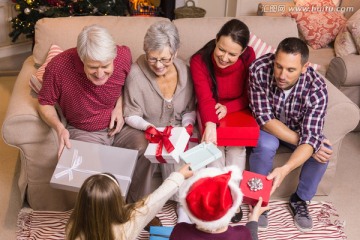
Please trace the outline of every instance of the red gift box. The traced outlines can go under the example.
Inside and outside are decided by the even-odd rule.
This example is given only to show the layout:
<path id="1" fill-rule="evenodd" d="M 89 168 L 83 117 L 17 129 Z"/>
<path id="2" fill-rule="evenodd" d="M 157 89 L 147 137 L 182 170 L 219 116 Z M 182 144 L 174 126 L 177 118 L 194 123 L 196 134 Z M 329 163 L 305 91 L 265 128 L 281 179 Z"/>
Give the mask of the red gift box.
<path id="1" fill-rule="evenodd" d="M 254 206 L 256 205 L 259 199 L 261 196 L 263 200 L 262 205 L 263 207 L 268 205 L 270 197 L 271 187 L 272 189 L 272 183 L 273 181 L 266 178 L 267 176 L 244 170 L 243 173 L 243 177 L 240 183 L 240 187 L 243 194 L 243 203 L 248 204 Z M 261 190 L 255 191 L 251 190 L 249 184 L 248 186 L 248 181 L 253 178 L 257 178 L 261 180 L 263 184 L 263 188 Z"/>
<path id="2" fill-rule="evenodd" d="M 252 115 L 249 110 L 244 110 L 240 111 L 227 114 L 224 118 L 220 120 L 220 124 L 217 128 L 217 146 L 256 146 L 259 136 L 260 132 L 260 128 L 255 119 Z M 198 119 L 200 132 L 203 133 L 202 122 L 198 113 Z"/>

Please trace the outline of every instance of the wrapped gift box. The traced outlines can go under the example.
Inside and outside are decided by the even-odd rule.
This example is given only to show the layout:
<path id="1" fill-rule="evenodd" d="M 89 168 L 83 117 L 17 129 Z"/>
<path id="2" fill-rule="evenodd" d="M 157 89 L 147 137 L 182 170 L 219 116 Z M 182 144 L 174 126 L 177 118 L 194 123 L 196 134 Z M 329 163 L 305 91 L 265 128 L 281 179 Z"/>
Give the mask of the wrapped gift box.
<path id="1" fill-rule="evenodd" d="M 170 236 L 172 232 L 174 227 L 170 226 L 150 226 L 150 235 L 149 240 L 162 240 L 169 239 Z"/>
<path id="2" fill-rule="evenodd" d="M 249 110 L 243 110 L 241 111 L 227 114 L 224 118 L 220 120 L 219 126 L 217 128 L 217 142 L 218 146 L 256 146 L 259 136 L 260 132 L 260 128 L 255 119 L 252 115 Z M 203 129 L 201 120 L 199 114 L 198 115 L 200 132 L 203 133 Z"/>
<path id="3" fill-rule="evenodd" d="M 190 163 L 191 165 L 190 166 L 193 171 L 195 171 L 201 168 L 206 166 L 208 164 L 221 158 L 222 156 L 222 152 L 212 143 L 208 143 L 202 142 L 202 143 L 187 151 L 181 154 L 180 155 L 180 159 L 184 161 L 186 163 Z"/>
<path id="4" fill-rule="evenodd" d="M 243 203 L 255 206 L 259 199 L 261 196 L 263 200 L 262 205 L 263 206 L 267 206 L 269 202 L 271 189 L 272 187 L 272 183 L 273 181 L 266 178 L 267 176 L 244 170 L 243 173 L 243 177 L 240 183 L 240 187 L 243 194 Z M 252 178 L 260 179 L 264 187 L 260 190 L 255 191 L 251 190 L 249 185 L 248 184 L 249 180 L 253 179 Z"/>
<path id="5" fill-rule="evenodd" d="M 50 185 L 56 188 L 71 191 L 78 192 L 84 181 L 92 175 L 107 172 L 113 174 L 118 180 L 123 196 L 126 197 L 131 181 L 131 180 L 136 163 L 138 154 L 138 150 L 133 150 L 92 143 L 84 142 L 70 139 L 72 147 L 69 149 L 65 147 L 61 155 L 57 165 L 50 181 Z"/>
<path id="6" fill-rule="evenodd" d="M 178 163 L 179 161 L 179 155 L 184 152 L 187 145 L 190 137 L 185 128 L 183 127 L 173 127 L 171 131 L 171 134 L 169 138 L 170 141 L 174 147 L 174 150 L 169 153 L 168 152 L 165 148 L 164 146 L 163 146 L 161 154 L 161 158 L 157 158 L 156 156 L 157 146 L 158 148 L 158 143 L 149 143 L 147 148 L 144 154 L 144 156 L 152 162 L 155 163 Z M 160 131 L 164 131 L 165 128 L 155 128 Z"/>

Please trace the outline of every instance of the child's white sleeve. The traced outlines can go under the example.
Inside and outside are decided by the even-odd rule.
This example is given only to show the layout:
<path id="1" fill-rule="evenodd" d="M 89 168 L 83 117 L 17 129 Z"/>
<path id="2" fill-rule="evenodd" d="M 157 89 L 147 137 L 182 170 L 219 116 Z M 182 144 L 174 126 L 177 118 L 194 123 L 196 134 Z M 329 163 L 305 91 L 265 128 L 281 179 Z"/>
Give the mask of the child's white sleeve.
<path id="1" fill-rule="evenodd" d="M 134 116 L 125 117 L 125 122 L 130 126 L 136 129 L 145 131 L 146 130 L 148 126 L 152 126 L 152 124 L 148 122 L 141 117 L 136 115 L 132 115 Z"/>

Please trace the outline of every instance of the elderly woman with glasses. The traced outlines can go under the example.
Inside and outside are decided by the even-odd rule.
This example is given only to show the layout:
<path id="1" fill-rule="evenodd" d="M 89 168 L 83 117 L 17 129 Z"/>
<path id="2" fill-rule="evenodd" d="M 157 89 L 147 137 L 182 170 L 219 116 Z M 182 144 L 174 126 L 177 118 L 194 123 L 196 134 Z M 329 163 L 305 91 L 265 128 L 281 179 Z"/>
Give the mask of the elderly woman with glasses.
<path id="1" fill-rule="evenodd" d="M 194 125 L 196 117 L 195 106 L 195 97 L 190 72 L 185 62 L 177 58 L 177 52 L 180 44 L 178 31 L 174 24 L 169 21 L 159 21 L 150 26 L 145 36 L 143 47 L 145 54 L 141 55 L 132 66 L 126 81 L 124 92 L 124 114 L 126 125 L 124 129 L 121 133 L 123 141 L 122 147 L 139 150 L 139 154 L 137 164 L 135 168 L 132 181 L 127 198 L 128 202 L 134 202 L 150 193 L 153 188 L 152 185 L 153 175 L 159 165 L 164 179 L 172 172 L 179 168 L 180 164 L 154 164 L 144 157 L 144 153 L 148 144 L 143 131 L 150 127 L 183 126 Z"/>

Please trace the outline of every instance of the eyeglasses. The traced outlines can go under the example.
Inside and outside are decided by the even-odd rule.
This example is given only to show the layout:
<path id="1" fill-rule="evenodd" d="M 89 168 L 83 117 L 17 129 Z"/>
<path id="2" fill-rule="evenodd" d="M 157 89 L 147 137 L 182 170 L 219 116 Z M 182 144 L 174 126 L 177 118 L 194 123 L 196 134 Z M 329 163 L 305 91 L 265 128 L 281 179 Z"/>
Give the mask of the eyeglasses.
<path id="1" fill-rule="evenodd" d="M 155 65 L 158 61 L 159 62 L 163 64 L 168 64 L 172 61 L 173 57 L 172 55 L 170 58 L 164 58 L 160 59 L 154 58 L 150 58 L 146 57 L 148 62 L 151 64 Z"/>

